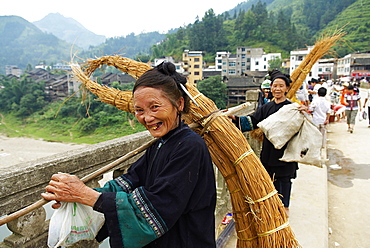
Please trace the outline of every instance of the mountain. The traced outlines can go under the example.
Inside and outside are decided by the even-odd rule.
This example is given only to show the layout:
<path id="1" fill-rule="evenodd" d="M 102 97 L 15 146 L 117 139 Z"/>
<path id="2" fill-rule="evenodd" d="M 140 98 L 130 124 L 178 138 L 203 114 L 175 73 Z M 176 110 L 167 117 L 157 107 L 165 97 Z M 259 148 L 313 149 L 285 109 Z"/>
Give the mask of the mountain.
<path id="1" fill-rule="evenodd" d="M 102 35 L 97 35 L 87 29 L 78 22 L 72 18 L 67 18 L 62 15 L 58 13 L 50 13 L 42 19 L 33 23 L 35 25 L 41 30 L 45 32 L 50 33 L 54 35 L 60 39 L 64 40 L 71 44 L 74 44 L 82 48 L 87 49 L 91 46 L 96 46 L 101 44 L 105 42 L 106 37 Z"/>
<path id="2" fill-rule="evenodd" d="M 42 61 L 48 62 L 47 64 L 65 61 L 69 61 L 71 45 L 66 42 L 59 39 L 52 34 L 43 32 L 34 25 L 23 18 L 18 16 L 0 16 L 0 73 L 5 75 L 5 65 L 15 65 L 24 70 L 28 64 L 35 65 Z"/>

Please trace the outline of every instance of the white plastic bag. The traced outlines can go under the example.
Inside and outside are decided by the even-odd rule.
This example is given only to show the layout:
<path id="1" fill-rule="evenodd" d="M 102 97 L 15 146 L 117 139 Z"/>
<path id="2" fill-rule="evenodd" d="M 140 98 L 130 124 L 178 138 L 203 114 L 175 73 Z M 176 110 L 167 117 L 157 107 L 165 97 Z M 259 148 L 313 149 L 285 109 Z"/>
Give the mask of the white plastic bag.
<path id="1" fill-rule="evenodd" d="M 367 112 L 366 111 L 362 111 L 361 115 L 363 120 L 366 120 L 367 118 Z"/>
<path id="2" fill-rule="evenodd" d="M 299 132 L 289 141 L 282 158 L 280 158 L 281 161 L 290 162 L 297 162 L 305 164 L 314 165 L 318 167 L 322 167 L 321 157 L 322 135 L 316 126 L 308 120 L 304 119 L 302 126 Z"/>
<path id="3" fill-rule="evenodd" d="M 93 240 L 104 223 L 105 219 L 104 214 L 94 211 L 92 207 L 78 203 L 61 202 L 61 207 L 54 212 L 50 220 L 48 238 L 48 246 L 52 248 L 61 246 L 68 247 L 81 240 Z"/>
<path id="4" fill-rule="evenodd" d="M 275 113 L 271 115 L 262 121 L 257 125 L 263 132 L 268 140 L 273 144 L 276 149 L 281 149 L 299 130 L 302 124 L 304 117 L 298 109 L 299 105 L 298 103 L 286 104 Z"/>

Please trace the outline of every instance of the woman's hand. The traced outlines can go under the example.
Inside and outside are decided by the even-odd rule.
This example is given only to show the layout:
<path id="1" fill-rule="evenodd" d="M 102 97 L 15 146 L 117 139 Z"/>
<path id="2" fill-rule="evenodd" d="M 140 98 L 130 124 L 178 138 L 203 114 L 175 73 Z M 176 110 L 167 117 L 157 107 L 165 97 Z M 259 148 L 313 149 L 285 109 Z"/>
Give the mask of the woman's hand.
<path id="1" fill-rule="evenodd" d="M 302 112 L 307 112 L 308 111 L 308 107 L 305 105 L 299 105 L 298 108 L 299 111 Z"/>
<path id="2" fill-rule="evenodd" d="M 236 119 L 235 115 L 228 115 L 228 119 L 229 117 L 230 119 L 235 121 Z"/>
<path id="3" fill-rule="evenodd" d="M 100 194 L 100 193 L 88 187 L 76 176 L 65 173 L 60 173 L 52 175 L 49 185 L 45 188 L 47 192 L 40 195 L 45 199 L 50 201 L 54 200 L 58 202 L 53 205 L 53 208 L 56 208 L 60 207 L 60 201 L 67 202 L 76 202 L 90 206 L 94 205 Z"/>

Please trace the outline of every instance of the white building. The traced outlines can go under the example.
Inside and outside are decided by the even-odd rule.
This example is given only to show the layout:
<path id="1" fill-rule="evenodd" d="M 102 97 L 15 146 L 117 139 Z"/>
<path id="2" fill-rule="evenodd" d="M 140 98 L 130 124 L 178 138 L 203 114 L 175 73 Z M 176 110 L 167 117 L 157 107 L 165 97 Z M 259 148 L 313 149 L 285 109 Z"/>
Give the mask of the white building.
<path id="1" fill-rule="evenodd" d="M 319 59 L 318 62 L 318 77 L 328 80 L 335 78 L 337 78 L 337 59 L 335 58 L 331 58 L 329 59 Z"/>
<path id="2" fill-rule="evenodd" d="M 217 52 L 216 54 L 215 63 L 215 67 L 216 71 L 222 71 L 222 58 L 224 57 L 228 57 L 230 56 L 230 52 L 223 51 L 221 52 Z"/>
<path id="3" fill-rule="evenodd" d="M 343 57 L 338 59 L 337 68 L 337 73 L 338 77 L 343 77 L 350 76 L 351 72 L 350 70 L 351 64 L 351 54 L 349 54 Z"/>
<path id="4" fill-rule="evenodd" d="M 262 56 L 251 57 L 251 71 L 268 71 L 269 69 L 269 61 L 272 60 L 277 59 L 281 59 L 281 53 L 271 53 L 267 54 L 262 54 Z"/>
<path id="5" fill-rule="evenodd" d="M 292 73 L 299 65 L 305 58 L 313 48 L 315 46 L 307 46 L 307 48 L 296 50 L 290 52 L 290 67 L 289 74 L 293 74 Z M 308 74 L 305 81 L 307 82 L 313 78 L 319 78 L 318 71 L 318 62 L 316 62 L 312 67 L 310 72 Z"/>
<path id="6" fill-rule="evenodd" d="M 266 54 L 262 48 L 241 47 L 237 47 L 236 54 L 231 54 L 227 52 L 221 52 L 217 54 L 216 61 L 216 69 L 221 63 L 221 76 L 232 76 L 245 75 L 247 71 L 269 71 L 269 61 L 277 58 L 281 59 L 281 53 L 272 53 Z"/>
<path id="7" fill-rule="evenodd" d="M 174 58 L 171 56 L 165 56 L 167 57 L 155 58 L 154 61 L 154 66 L 156 66 L 162 63 L 163 62 L 170 62 L 174 64 L 175 64 Z"/>

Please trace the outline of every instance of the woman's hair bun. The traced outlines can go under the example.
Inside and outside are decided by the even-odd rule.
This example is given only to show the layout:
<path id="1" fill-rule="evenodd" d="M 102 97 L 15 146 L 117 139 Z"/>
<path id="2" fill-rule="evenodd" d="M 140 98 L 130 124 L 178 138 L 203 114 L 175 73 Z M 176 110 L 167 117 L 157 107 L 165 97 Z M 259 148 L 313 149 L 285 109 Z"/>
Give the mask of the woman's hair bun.
<path id="1" fill-rule="evenodd" d="M 158 71 L 159 71 L 166 75 L 171 76 L 176 72 L 176 68 L 174 64 L 170 62 L 163 62 L 157 66 Z"/>
<path id="2" fill-rule="evenodd" d="M 187 81 L 185 77 L 176 72 L 176 67 L 173 63 L 169 62 L 163 62 L 157 66 L 157 70 L 164 74 L 169 76 L 173 78 L 176 82 L 185 85 Z"/>

